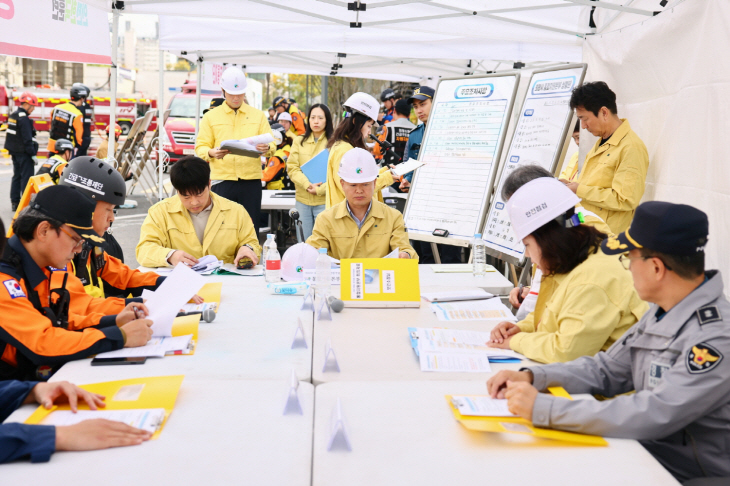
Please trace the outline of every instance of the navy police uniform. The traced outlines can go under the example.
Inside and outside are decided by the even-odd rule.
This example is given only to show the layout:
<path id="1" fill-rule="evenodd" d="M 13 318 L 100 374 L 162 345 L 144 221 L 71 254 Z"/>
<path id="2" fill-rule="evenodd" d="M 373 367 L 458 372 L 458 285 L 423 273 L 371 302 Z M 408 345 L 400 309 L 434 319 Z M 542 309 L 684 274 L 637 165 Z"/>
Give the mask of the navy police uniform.
<path id="1" fill-rule="evenodd" d="M 17 206 L 28 182 L 33 173 L 35 162 L 33 158 L 37 155 L 38 145 L 35 139 L 36 132 L 32 121 L 27 111 L 21 107 L 9 116 L 4 148 L 10 153 L 13 163 L 13 172 L 10 197 L 13 208 Z"/>

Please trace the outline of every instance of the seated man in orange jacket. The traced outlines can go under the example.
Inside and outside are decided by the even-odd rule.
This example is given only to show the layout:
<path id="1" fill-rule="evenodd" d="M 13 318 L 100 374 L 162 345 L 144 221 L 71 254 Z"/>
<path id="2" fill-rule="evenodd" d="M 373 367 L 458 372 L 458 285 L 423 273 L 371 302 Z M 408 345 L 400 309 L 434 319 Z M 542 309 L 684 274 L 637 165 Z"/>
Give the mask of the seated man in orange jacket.
<path id="1" fill-rule="evenodd" d="M 102 239 L 93 231 L 91 221 L 95 204 L 73 187 L 53 186 L 39 192 L 31 205 L 22 212 L 13 224 L 14 236 L 9 239 L 0 260 L 0 350 L 0 379 L 47 379 L 55 369 L 69 361 L 80 359 L 102 352 L 145 345 L 151 336 L 151 320 L 136 318 L 137 309 L 146 314 L 146 309 L 142 303 L 130 304 L 118 314 L 91 319 L 73 312 L 74 300 L 62 285 L 54 285 L 50 279 L 55 269 L 66 267 L 85 240 L 96 244 Z M 65 281 L 73 275 L 66 274 Z"/>

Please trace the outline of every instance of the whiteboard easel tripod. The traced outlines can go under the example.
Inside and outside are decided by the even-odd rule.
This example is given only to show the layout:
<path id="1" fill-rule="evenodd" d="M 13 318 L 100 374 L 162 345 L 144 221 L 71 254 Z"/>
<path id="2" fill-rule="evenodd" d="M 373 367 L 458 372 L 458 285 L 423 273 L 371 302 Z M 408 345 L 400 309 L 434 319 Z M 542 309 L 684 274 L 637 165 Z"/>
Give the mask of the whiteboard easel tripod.
<path id="1" fill-rule="evenodd" d="M 426 164 L 415 171 L 404 213 L 404 219 L 410 239 L 431 243 L 436 263 L 441 263 L 435 244 L 469 247 L 474 234 L 480 231 L 483 226 L 512 110 L 520 76 L 519 72 L 512 71 L 496 74 L 443 79 L 439 81 L 418 158 Z M 448 236 L 434 236 L 436 230 L 448 230 Z"/>
<path id="2" fill-rule="evenodd" d="M 521 106 L 515 129 L 504 162 L 501 166 L 497 182 L 493 187 L 492 202 L 482 231 L 487 253 L 512 265 L 524 267 L 519 281 L 525 283 L 527 270 L 525 252 L 523 243 L 517 240 L 512 230 L 501 193 L 505 180 L 517 167 L 532 164 L 539 165 L 554 174 L 558 171 L 569 147 L 571 129 L 575 122 L 575 116 L 569 105 L 572 89 L 584 81 L 587 64 L 571 64 L 556 68 L 549 68 L 534 71 Z"/>

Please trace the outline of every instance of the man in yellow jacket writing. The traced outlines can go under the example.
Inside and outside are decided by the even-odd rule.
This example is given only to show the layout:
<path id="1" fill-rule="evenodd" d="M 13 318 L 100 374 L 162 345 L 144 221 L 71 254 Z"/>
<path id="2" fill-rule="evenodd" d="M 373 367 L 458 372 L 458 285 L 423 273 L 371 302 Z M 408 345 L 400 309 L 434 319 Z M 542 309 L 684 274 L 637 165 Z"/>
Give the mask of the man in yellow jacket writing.
<path id="1" fill-rule="evenodd" d="M 262 192 L 262 170 L 260 157 L 248 157 L 230 154 L 227 150 L 220 150 L 220 143 L 229 140 L 237 140 L 268 133 L 273 135 L 265 113 L 244 103 L 245 90 L 247 83 L 245 75 L 238 67 L 228 67 L 221 77 L 221 89 L 225 97 L 224 103 L 208 111 L 201 120 L 195 148 L 196 155 L 211 164 L 212 189 L 216 194 L 242 205 L 251 217 L 258 231 Z M 273 141 L 269 144 L 260 144 L 255 148 L 268 158 L 274 154 L 277 145 Z"/>
<path id="2" fill-rule="evenodd" d="M 605 83 L 600 81 L 582 84 L 573 90 L 569 106 L 574 110 L 584 129 L 600 139 L 588 153 L 577 181 L 560 180 L 580 198 L 585 209 L 594 213 L 606 222 L 614 235 L 624 231 L 629 225 L 644 193 L 649 160 L 646 146 L 632 129 L 626 119 L 620 119 L 617 114 L 616 95 Z"/>
<path id="3" fill-rule="evenodd" d="M 336 259 L 359 258 L 381 258 L 397 249 L 399 258 L 419 258 L 410 243 L 401 213 L 373 198 L 378 176 L 378 167 L 372 155 L 366 150 L 359 148 L 353 148 L 343 155 L 339 168 L 340 183 L 345 194 L 346 199 L 321 213 L 316 219 L 312 235 L 305 242 L 317 249 L 327 247 L 329 255 Z"/>
<path id="4" fill-rule="evenodd" d="M 159 202 L 150 208 L 141 229 L 140 240 L 136 248 L 136 257 L 140 265 L 151 267 L 176 266 L 179 262 L 192 267 L 204 255 L 213 255 L 227 263 L 237 264 L 241 258 L 248 257 L 257 265 L 261 251 L 250 216 L 241 205 L 219 196 L 211 191 L 210 165 L 198 157 L 190 156 L 179 160 L 170 171 L 171 183 L 179 194 Z"/>

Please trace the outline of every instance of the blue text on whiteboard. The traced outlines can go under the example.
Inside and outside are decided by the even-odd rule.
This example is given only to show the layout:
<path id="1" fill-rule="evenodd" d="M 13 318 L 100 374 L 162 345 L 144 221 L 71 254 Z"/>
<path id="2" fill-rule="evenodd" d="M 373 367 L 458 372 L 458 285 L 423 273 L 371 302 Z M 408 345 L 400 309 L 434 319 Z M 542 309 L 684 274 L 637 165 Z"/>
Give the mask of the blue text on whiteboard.
<path id="1" fill-rule="evenodd" d="M 532 95 L 540 95 L 564 93 L 570 92 L 576 83 L 576 76 L 568 76 L 570 77 L 557 78 L 538 81 L 533 84 L 531 91 Z"/>
<path id="2" fill-rule="evenodd" d="M 488 98 L 494 93 L 494 85 L 490 83 L 489 84 L 475 85 L 465 85 L 457 87 L 454 95 L 456 99 L 473 99 Z"/>

